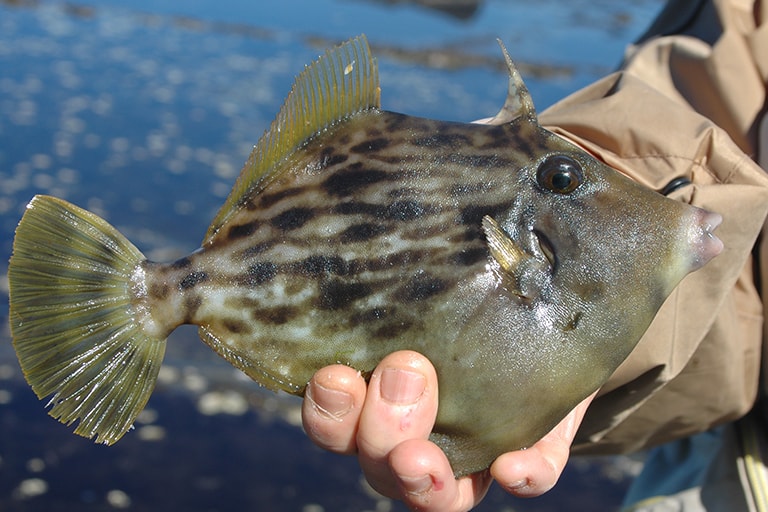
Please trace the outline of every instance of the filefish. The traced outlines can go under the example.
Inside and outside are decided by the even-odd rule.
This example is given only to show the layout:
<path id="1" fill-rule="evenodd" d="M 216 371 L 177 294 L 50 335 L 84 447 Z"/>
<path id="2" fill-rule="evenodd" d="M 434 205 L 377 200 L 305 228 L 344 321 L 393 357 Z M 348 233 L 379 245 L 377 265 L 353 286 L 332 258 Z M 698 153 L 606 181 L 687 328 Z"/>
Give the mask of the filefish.
<path id="1" fill-rule="evenodd" d="M 498 454 L 532 445 L 605 381 L 636 344 L 666 297 L 681 279 L 721 251 L 723 245 L 713 233 L 721 216 L 667 198 L 638 184 L 539 125 L 530 94 L 502 44 L 509 71 L 509 92 L 501 112 L 483 124 L 437 121 L 381 110 L 377 64 L 363 35 L 325 53 L 299 75 L 276 118 L 254 148 L 225 203 L 211 223 L 199 250 L 170 264 L 151 261 L 103 219 L 59 198 L 34 196 L 17 227 L 9 268 L 10 316 L 14 347 L 26 378 L 38 397 L 50 397 L 50 414 L 84 436 L 112 445 L 129 430 L 154 388 L 169 333 L 182 324 L 197 324 L 201 339 L 226 360 L 265 387 L 301 396 L 314 371 L 329 364 L 344 363 L 368 375 L 385 355 L 402 348 L 418 351 L 435 363 L 440 387 L 439 411 L 431 438 L 446 452 L 457 476 L 487 468 Z"/>

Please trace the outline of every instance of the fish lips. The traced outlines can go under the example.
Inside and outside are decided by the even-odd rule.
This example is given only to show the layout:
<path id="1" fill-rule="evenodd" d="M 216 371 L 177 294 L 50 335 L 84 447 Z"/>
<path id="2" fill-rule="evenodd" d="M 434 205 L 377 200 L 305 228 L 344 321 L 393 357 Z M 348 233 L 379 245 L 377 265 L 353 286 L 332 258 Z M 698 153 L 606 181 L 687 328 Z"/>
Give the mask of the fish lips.
<path id="1" fill-rule="evenodd" d="M 723 219 L 720 214 L 714 213 L 698 207 L 694 207 L 693 217 L 694 222 L 688 232 L 688 240 L 691 250 L 691 271 L 697 270 L 723 251 L 724 245 L 722 241 L 713 233 L 716 228 L 721 225 Z"/>

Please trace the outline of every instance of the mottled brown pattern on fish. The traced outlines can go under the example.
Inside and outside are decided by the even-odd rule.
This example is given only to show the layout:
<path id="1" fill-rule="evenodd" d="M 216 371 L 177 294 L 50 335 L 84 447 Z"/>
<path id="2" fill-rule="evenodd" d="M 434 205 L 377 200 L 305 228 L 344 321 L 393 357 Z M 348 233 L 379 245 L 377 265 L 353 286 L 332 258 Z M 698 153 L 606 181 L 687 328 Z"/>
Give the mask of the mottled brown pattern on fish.
<path id="1" fill-rule="evenodd" d="M 317 136 L 289 163 L 292 170 L 275 177 L 264 190 L 252 195 L 201 251 L 173 266 L 172 286 L 191 296 L 205 296 L 203 304 L 193 301 L 183 317 L 207 328 L 232 350 L 253 352 L 269 338 L 271 347 L 308 337 L 330 337 L 343 347 L 345 341 L 362 337 L 381 339 L 403 336 L 417 343 L 431 325 L 450 313 L 448 305 L 457 300 L 459 282 L 488 265 L 488 253 L 480 225 L 483 215 L 498 215 L 511 207 L 518 178 L 513 174 L 542 155 L 551 135 L 527 123 L 490 126 L 441 122 L 373 110 L 358 114 Z M 303 386 L 305 376 L 283 360 L 275 370 Z M 285 357 L 264 348 L 265 360 Z M 390 343 L 381 349 L 381 355 L 393 350 Z M 540 142 L 534 150 L 531 139 Z"/>

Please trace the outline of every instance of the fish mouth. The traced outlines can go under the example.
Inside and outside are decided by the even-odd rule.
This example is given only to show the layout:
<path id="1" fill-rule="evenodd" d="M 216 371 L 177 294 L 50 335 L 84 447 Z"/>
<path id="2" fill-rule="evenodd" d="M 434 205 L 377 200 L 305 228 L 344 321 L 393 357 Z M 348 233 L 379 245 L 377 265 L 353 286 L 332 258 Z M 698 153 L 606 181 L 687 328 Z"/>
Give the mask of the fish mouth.
<path id="1" fill-rule="evenodd" d="M 724 243 L 714 234 L 714 230 L 722 223 L 723 219 L 721 215 L 697 207 L 694 214 L 694 226 L 689 232 L 689 243 L 691 243 L 693 250 L 691 271 L 699 269 L 724 250 Z"/>

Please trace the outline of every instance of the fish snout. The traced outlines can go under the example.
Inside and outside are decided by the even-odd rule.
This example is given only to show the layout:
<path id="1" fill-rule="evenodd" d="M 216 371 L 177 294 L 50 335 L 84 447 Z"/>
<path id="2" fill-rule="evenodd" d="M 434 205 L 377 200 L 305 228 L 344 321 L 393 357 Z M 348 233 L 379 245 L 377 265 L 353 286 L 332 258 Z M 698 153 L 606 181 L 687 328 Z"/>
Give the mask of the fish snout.
<path id="1" fill-rule="evenodd" d="M 723 243 L 713 232 L 722 222 L 723 218 L 720 214 L 714 213 L 698 207 L 694 207 L 693 220 L 693 224 L 688 233 L 688 240 L 691 250 L 691 271 L 697 270 L 703 266 L 714 257 L 721 253 L 724 247 Z"/>

